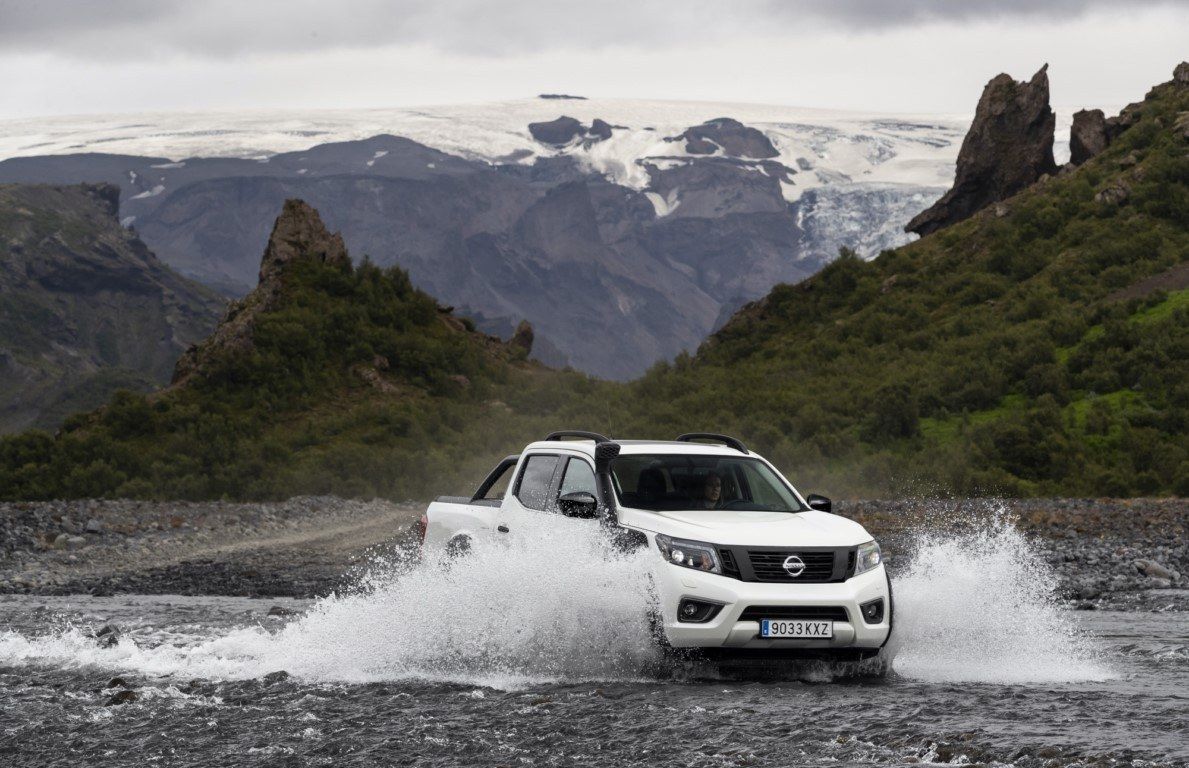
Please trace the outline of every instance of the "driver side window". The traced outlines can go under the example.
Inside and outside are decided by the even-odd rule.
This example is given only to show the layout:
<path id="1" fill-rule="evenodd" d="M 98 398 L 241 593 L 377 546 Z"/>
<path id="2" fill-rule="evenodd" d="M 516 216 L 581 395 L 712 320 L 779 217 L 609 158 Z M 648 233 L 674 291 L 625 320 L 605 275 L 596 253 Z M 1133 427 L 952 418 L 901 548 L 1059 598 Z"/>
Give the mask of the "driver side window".
<path id="1" fill-rule="evenodd" d="M 572 458 L 568 461 L 559 490 L 559 497 L 576 492 L 586 492 L 597 497 L 595 476 L 592 468 L 584 460 Z"/>

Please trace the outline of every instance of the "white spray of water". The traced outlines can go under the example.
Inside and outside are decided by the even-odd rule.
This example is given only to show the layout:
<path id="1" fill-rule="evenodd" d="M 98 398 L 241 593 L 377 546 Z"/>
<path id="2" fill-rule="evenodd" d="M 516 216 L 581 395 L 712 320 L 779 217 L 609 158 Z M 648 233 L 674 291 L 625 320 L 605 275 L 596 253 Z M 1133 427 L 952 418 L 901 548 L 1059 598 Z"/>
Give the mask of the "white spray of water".
<path id="1" fill-rule="evenodd" d="M 0 633 L 0 664 L 35 663 L 59 666 L 95 666 L 150 675 L 249 680 L 281 669 L 304 680 L 355 682 L 412 679 L 461 682 L 504 688 L 539 682 L 626 678 L 636 676 L 656 655 L 647 620 L 649 560 L 641 553 L 626 557 L 610 552 L 593 525 L 585 529 L 562 525 L 554 529 L 539 527 L 531 538 L 477 542 L 466 558 L 428 562 L 398 573 L 371 577 L 361 593 L 320 600 L 303 616 L 274 633 L 257 626 L 188 644 L 142 645 L 127 637 L 111 648 L 102 648 L 78 629 L 30 639 L 13 632 Z"/>
<path id="2" fill-rule="evenodd" d="M 904 676 L 934 682 L 1048 683 L 1103 679 L 1114 676 L 1097 658 L 1092 641 L 1077 626 L 1071 613 L 1057 604 L 1052 595 L 1058 579 L 1021 532 L 999 514 L 973 533 L 920 535 L 909 568 L 894 581 L 895 631 L 891 649 L 896 673 Z"/>
<path id="3" fill-rule="evenodd" d="M 221 634 L 157 641 L 125 637 L 114 647 L 102 648 L 77 628 L 36 638 L 0 631 L 0 663 L 100 668 L 152 676 L 232 680 L 256 678 L 281 669 L 306 681 L 353 682 L 417 679 L 511 688 L 533 683 L 637 678 L 660 659 L 646 621 L 650 569 L 660 563 L 652 550 L 625 556 L 610 553 L 595 528 L 561 520 L 557 527 L 540 526 L 531 537 L 478 541 L 467 557 L 447 563 L 429 562 L 391 574 L 379 569 L 360 593 L 320 600 L 304 615 L 276 632 L 254 626 Z M 1075 681 L 1108 677 L 1111 672 L 1094 659 L 1092 643 L 1077 631 L 1071 615 L 1051 600 L 1054 576 L 1013 526 L 999 521 L 972 535 L 922 535 L 910 567 L 895 580 L 896 629 L 891 647 L 896 674 L 925 681 L 1010 683 Z"/>

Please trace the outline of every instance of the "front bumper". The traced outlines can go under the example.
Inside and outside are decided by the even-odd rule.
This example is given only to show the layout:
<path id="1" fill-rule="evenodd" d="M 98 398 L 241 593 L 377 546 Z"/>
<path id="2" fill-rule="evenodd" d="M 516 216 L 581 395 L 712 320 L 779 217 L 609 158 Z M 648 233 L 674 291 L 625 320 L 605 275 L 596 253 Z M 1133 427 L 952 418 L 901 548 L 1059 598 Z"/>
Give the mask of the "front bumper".
<path id="1" fill-rule="evenodd" d="M 773 650 L 833 651 L 838 650 L 878 650 L 888 639 L 893 621 L 890 585 L 883 565 L 842 582 L 805 584 L 748 582 L 664 563 L 658 566 L 655 581 L 665 636 L 670 645 L 677 648 L 715 648 L 746 651 Z M 755 620 L 741 620 L 741 614 L 751 606 L 807 607 L 843 607 L 849 621 L 833 621 L 833 637 L 828 639 L 772 639 L 760 637 L 760 622 Z M 677 605 L 684 598 L 720 603 L 724 607 L 711 619 L 703 624 L 677 621 Z M 861 614 L 859 605 L 883 597 L 885 609 L 881 623 L 867 625 Z"/>

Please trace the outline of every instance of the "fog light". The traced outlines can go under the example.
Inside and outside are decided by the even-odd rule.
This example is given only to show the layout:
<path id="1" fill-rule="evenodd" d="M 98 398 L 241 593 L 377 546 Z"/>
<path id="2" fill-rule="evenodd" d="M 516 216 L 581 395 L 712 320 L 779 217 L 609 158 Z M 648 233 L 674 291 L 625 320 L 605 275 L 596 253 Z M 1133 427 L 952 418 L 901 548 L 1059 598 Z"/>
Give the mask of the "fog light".
<path id="1" fill-rule="evenodd" d="M 677 612 L 679 622 L 688 623 L 705 623 L 714 617 L 722 608 L 722 604 L 688 598 L 684 598 L 680 601 Z"/>
<path id="2" fill-rule="evenodd" d="M 866 624 L 877 624 L 882 622 L 884 614 L 884 602 L 882 598 L 877 599 L 861 604 L 860 609 Z"/>

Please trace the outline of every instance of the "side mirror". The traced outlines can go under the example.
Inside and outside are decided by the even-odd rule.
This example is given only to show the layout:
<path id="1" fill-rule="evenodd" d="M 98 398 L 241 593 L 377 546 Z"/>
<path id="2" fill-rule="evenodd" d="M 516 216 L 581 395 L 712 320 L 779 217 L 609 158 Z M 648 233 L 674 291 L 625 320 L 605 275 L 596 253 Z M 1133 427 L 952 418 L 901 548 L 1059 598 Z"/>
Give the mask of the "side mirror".
<path id="1" fill-rule="evenodd" d="M 830 499 L 818 494 L 811 494 L 806 497 L 807 504 L 813 509 L 819 511 L 828 512 L 832 512 L 832 503 Z"/>
<path id="2" fill-rule="evenodd" d="M 598 502 L 594 495 L 585 491 L 575 491 L 562 496 L 558 499 L 558 509 L 561 514 L 568 517 L 587 519 L 596 518 L 598 511 Z"/>

